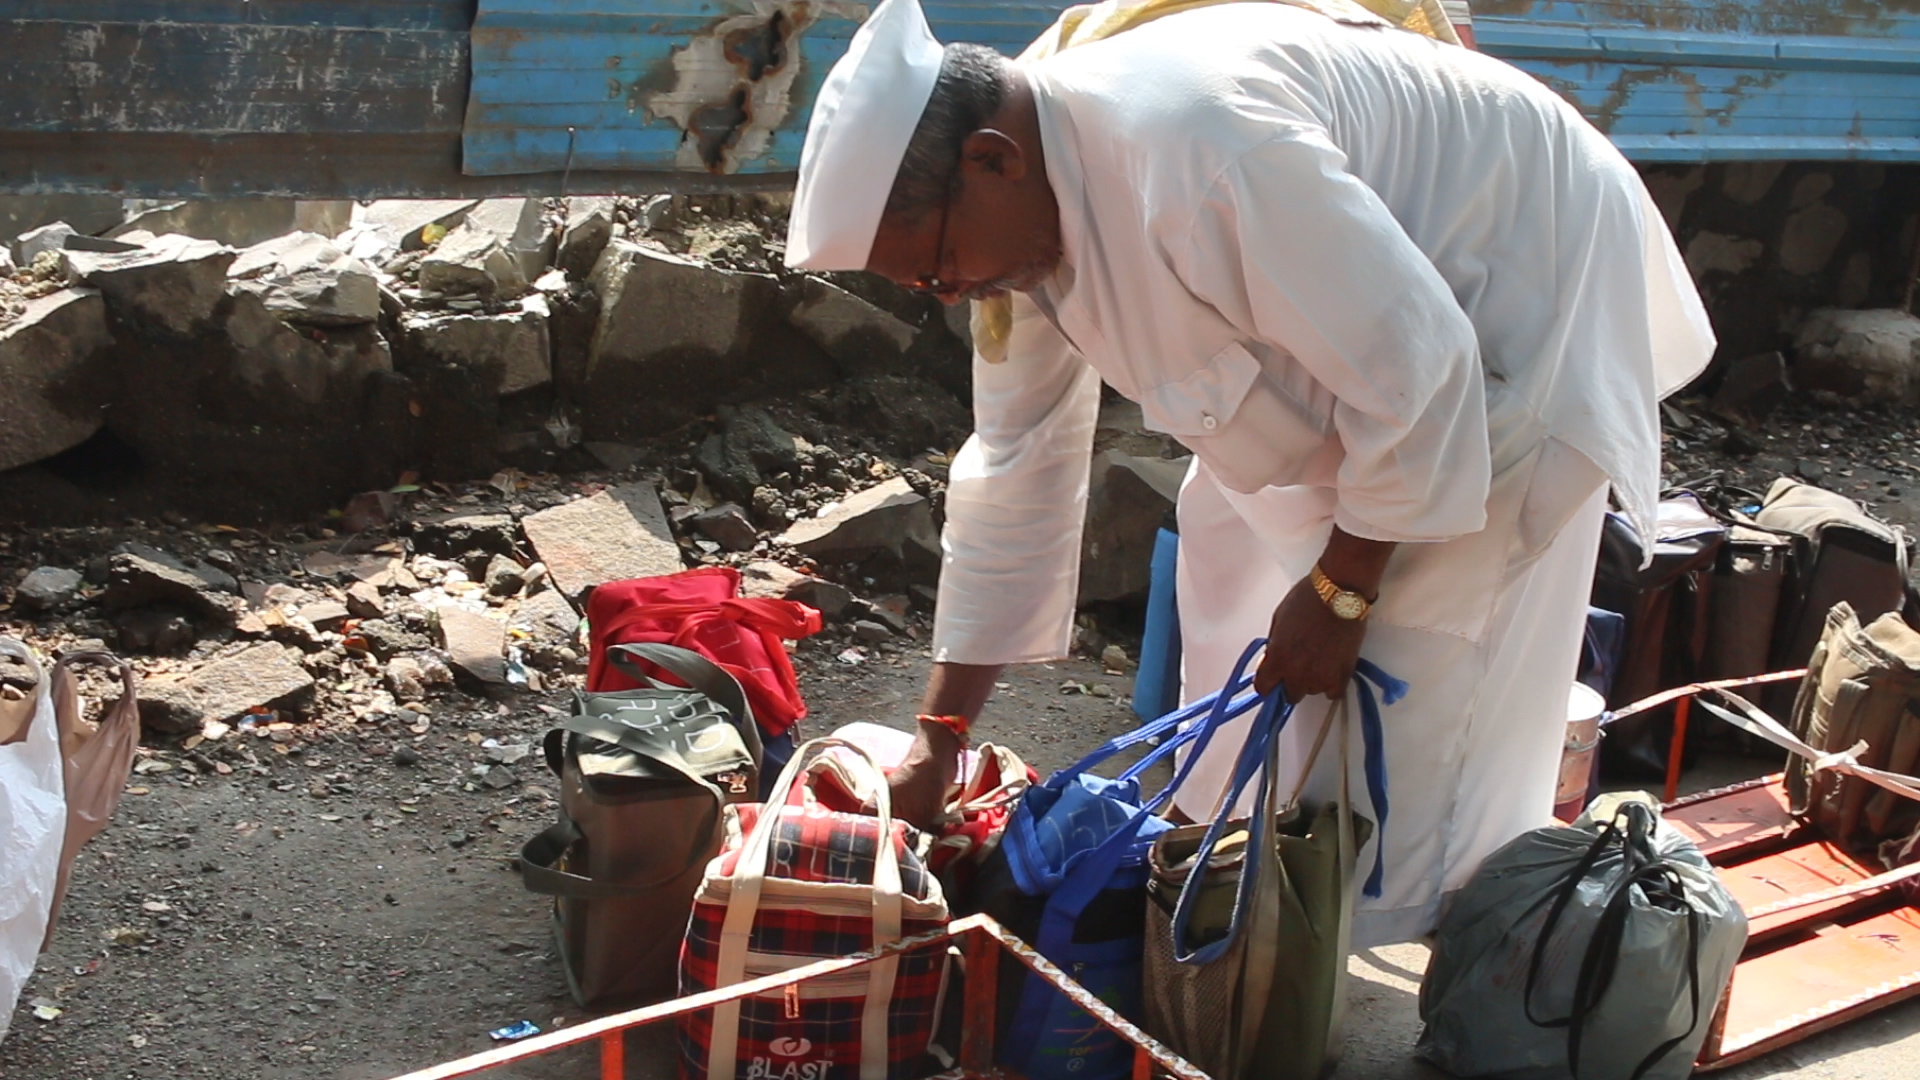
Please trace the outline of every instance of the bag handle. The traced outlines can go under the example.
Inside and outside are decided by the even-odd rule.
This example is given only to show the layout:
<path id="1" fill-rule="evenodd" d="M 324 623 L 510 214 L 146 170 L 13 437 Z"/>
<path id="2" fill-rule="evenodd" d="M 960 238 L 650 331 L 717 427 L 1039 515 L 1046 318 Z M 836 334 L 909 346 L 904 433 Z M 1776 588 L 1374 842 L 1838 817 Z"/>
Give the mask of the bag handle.
<path id="1" fill-rule="evenodd" d="M 1204 719 L 1181 734 L 1180 743 L 1193 742 L 1193 748 L 1171 782 L 1151 799 L 1145 800 L 1139 810 L 1099 846 L 1063 866 L 1056 887 L 1044 907 L 1036 945 L 1043 955 L 1060 956 L 1070 946 L 1074 927 L 1087 905 L 1101 892 L 1135 841 L 1147 818 L 1157 812 L 1179 790 L 1198 763 L 1216 731 L 1262 698 L 1234 699 L 1224 692 L 1209 696 L 1209 710 Z M 1026 815 L 1016 813 L 1009 818 L 1009 838 L 1037 851 L 1038 844 Z M 1243 652 L 1228 679 L 1228 688 L 1241 684 L 1246 667 L 1265 644 L 1265 639 L 1255 639 Z M 1173 752 L 1173 738 L 1154 751 L 1156 757 Z"/>
<path id="2" fill-rule="evenodd" d="M 1862 740 L 1845 751 L 1822 752 L 1809 745 L 1764 711 L 1742 697 L 1724 689 L 1716 689 L 1715 693 L 1733 705 L 1739 712 L 1731 712 L 1702 697 L 1697 700 L 1708 711 L 1743 731 L 1771 742 L 1793 755 L 1811 762 L 1812 771 L 1829 770 L 1844 776 L 1853 776 L 1907 799 L 1920 801 L 1920 778 L 1871 767 L 1860 762 L 1870 747 Z"/>
<path id="3" fill-rule="evenodd" d="M 632 660 L 638 659 L 650 662 L 683 680 L 687 686 L 705 695 L 727 709 L 756 764 L 764 759 L 764 749 L 750 705 L 737 679 L 729 672 L 698 652 L 673 645 L 650 642 L 610 645 L 606 652 L 608 661 L 646 688 L 660 688 L 661 684 Z"/>
<path id="4" fill-rule="evenodd" d="M 799 747 L 775 783 L 736 859 L 722 931 L 715 986 L 728 986 L 744 978 L 746 957 L 762 891 L 773 839 L 795 787 L 803 781 L 807 759 L 832 747 L 850 751 L 842 761 L 874 790 L 874 808 L 878 829 L 871 894 L 874 949 L 899 940 L 902 934 L 902 881 L 894 842 L 890 789 L 880 768 L 863 748 L 841 739 L 824 736 Z M 898 957 L 887 957 L 869 964 L 869 978 L 861 1024 L 860 1080 L 886 1080 L 888 1065 L 888 1017 L 898 966 Z M 715 1006 L 707 1066 L 708 1077 L 732 1078 L 737 1067 L 740 1008 L 738 1000 Z"/>
<path id="5" fill-rule="evenodd" d="M 605 716 L 577 715 L 568 718 L 560 724 L 560 729 L 572 734 L 585 736 L 614 745 L 676 773 L 686 780 L 703 788 L 713 796 L 716 807 L 726 800 L 716 784 L 701 774 L 672 746 L 640 741 L 641 732 Z"/>

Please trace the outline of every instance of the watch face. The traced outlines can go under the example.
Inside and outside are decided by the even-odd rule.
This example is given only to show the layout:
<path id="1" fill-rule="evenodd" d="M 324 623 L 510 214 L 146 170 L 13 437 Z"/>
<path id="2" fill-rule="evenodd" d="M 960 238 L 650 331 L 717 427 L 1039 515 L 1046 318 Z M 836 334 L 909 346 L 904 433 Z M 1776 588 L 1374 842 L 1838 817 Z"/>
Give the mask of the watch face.
<path id="1" fill-rule="evenodd" d="M 1331 611 L 1341 619 L 1352 620 L 1363 617 L 1367 606 L 1365 601 L 1357 595 L 1349 592 L 1343 592 L 1334 596 L 1330 603 Z"/>

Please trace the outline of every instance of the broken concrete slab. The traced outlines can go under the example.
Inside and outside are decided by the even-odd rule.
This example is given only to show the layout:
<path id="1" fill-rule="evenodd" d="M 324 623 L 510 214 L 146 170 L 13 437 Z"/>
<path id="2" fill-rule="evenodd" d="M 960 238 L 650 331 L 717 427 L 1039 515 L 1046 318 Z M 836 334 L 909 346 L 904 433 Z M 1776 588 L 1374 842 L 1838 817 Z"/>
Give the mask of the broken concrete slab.
<path id="1" fill-rule="evenodd" d="M 758 541 L 758 532 L 743 510 L 737 504 L 725 503 L 696 514 L 691 521 L 697 530 L 729 551 L 750 551 Z"/>
<path id="2" fill-rule="evenodd" d="M 495 597 L 510 597 L 520 592 L 525 585 L 525 568 L 508 555 L 494 555 L 489 561 L 482 579 L 488 595 Z"/>
<path id="3" fill-rule="evenodd" d="M 809 576 L 777 562 L 769 560 L 756 560 L 741 568 L 740 596 L 747 598 L 784 599 L 788 590 L 802 585 L 809 580 Z"/>
<path id="4" fill-rule="evenodd" d="M 558 245 L 554 264 L 570 278 L 583 279 L 588 277 L 614 235 L 614 200 L 608 197 L 573 198 L 567 201 L 567 223 Z"/>
<path id="5" fill-rule="evenodd" d="M 386 608 L 385 601 L 379 589 L 368 581 L 356 581 L 347 587 L 345 603 L 350 613 L 355 618 L 365 620 L 381 618 L 385 614 Z"/>
<path id="6" fill-rule="evenodd" d="M 787 316 L 790 322 L 838 362 L 849 365 L 885 364 L 898 360 L 911 346 L 917 333 L 913 326 L 872 304 L 824 280 L 811 278 L 804 283 L 801 300 Z"/>
<path id="7" fill-rule="evenodd" d="M 441 642 L 454 668 L 481 682 L 494 685 L 507 685 L 505 652 L 506 628 L 504 624 L 486 616 L 447 605 L 436 610 L 435 619 Z"/>
<path id="8" fill-rule="evenodd" d="M 308 703 L 316 682 L 285 647 L 276 643 L 258 643 L 216 659 L 185 675 L 156 675 L 141 682 L 138 701 L 142 723 L 160 732 L 175 733 L 198 731 L 206 720 L 234 724 L 257 710 L 298 710 Z"/>
<path id="9" fill-rule="evenodd" d="M 128 319 L 160 327 L 183 336 L 207 324 L 226 295 L 227 271 L 239 253 L 219 243 L 174 234 L 160 236 L 138 251 L 118 254 L 66 251 L 61 252 L 69 281 L 98 287 L 112 310 Z"/>
<path id="10" fill-rule="evenodd" d="M 794 523 L 779 540 L 819 562 L 832 564 L 862 562 L 879 553 L 903 559 L 929 555 L 938 560 L 939 540 L 927 499 L 913 491 L 905 478 L 896 477 L 851 496 L 817 516 Z"/>
<path id="11" fill-rule="evenodd" d="M 297 615 L 311 624 L 319 631 L 334 631 L 340 629 L 342 624 L 352 617 L 347 605 L 343 602 L 331 599 L 322 599 L 301 607 Z"/>
<path id="12" fill-rule="evenodd" d="M 235 289 L 256 295 L 270 312 L 291 323 L 324 326 L 342 326 L 376 322 L 381 314 L 380 286 L 372 268 L 342 251 L 329 239 L 317 233 L 300 232 L 267 241 L 241 251 L 228 272 Z"/>
<path id="13" fill-rule="evenodd" d="M 1846 402 L 1858 404 L 1920 403 L 1920 318 L 1895 309 L 1865 310 L 1820 309 L 1810 314 L 1797 331 L 1792 374 L 1795 387 L 1830 393 Z"/>
<path id="14" fill-rule="evenodd" d="M 107 608 L 120 610 L 159 604 L 179 608 L 191 615 L 230 622 L 240 606 L 238 582 L 220 568 L 197 562 L 190 563 L 175 556 L 143 544 L 129 542 L 120 546 L 109 558 L 107 587 L 102 599 Z"/>
<path id="15" fill-rule="evenodd" d="M 673 538 L 655 488 L 649 482 L 621 485 L 529 515 L 520 524 L 539 558 L 545 563 L 557 587 L 576 603 L 589 589 L 609 581 L 671 574 L 683 568 L 680 551 Z"/>
<path id="16" fill-rule="evenodd" d="M 33 570 L 15 587 L 14 606 L 23 613 L 32 614 L 56 610 L 78 597 L 84 577 L 80 572 L 66 568 L 43 566 Z"/>
<path id="17" fill-rule="evenodd" d="M 464 223 L 446 236 L 420 263 L 419 282 L 421 290 L 445 296 L 475 296 L 483 298 L 511 299 L 527 292 L 531 285 L 518 256 L 506 241 L 483 227 Z"/>
<path id="18" fill-rule="evenodd" d="M 422 236 L 423 230 L 436 226 L 449 232 L 464 220 L 467 212 L 479 202 L 474 199 L 449 199 L 445 200 L 379 200 L 355 209 L 352 226 L 384 230 L 396 240 L 401 250 L 418 250 L 429 245 Z"/>
<path id="19" fill-rule="evenodd" d="M 1151 555 L 1159 528 L 1174 506 L 1189 460 L 1139 457 L 1111 450 L 1093 456 L 1087 513 L 1082 535 L 1079 587 L 1080 603 L 1144 598 L 1149 583 Z"/>
<path id="20" fill-rule="evenodd" d="M 324 332 L 301 332 L 269 310 L 261 297 L 245 291 L 236 293 L 222 328 L 232 342 L 235 354 L 228 373 L 258 403 L 284 412 L 313 413 L 309 406 L 355 411 L 363 407 L 368 378 L 394 370 L 388 342 L 373 324 L 334 327 Z"/>
<path id="21" fill-rule="evenodd" d="M 778 281 L 771 276 L 722 270 L 659 250 L 616 239 L 608 244 L 592 274 L 591 283 L 601 302 L 585 371 L 586 428 L 595 440 L 638 441 L 656 433 L 661 417 L 702 410 L 727 373 L 746 364 L 755 329 L 778 302 Z"/>
<path id="22" fill-rule="evenodd" d="M 368 650 L 377 658 L 385 660 L 400 654 L 419 651 L 431 647 L 432 643 L 426 634 L 407 625 L 402 621 L 391 616 L 363 621 L 356 629 L 356 634 L 367 643 Z"/>
<path id="23" fill-rule="evenodd" d="M 112 238 L 137 230 L 162 235 L 173 233 L 242 248 L 293 232 L 311 232 L 331 237 L 350 226 L 355 203 L 344 200 L 301 200 L 274 198 L 247 199 L 191 199 L 145 209 L 106 233 Z"/>
<path id="24" fill-rule="evenodd" d="M 503 396 L 545 385 L 552 381 L 548 309 L 543 297 L 533 296 L 523 300 L 518 311 L 490 315 L 413 313 L 401 322 L 411 354 L 442 364 L 475 370 L 494 393 Z"/>
<path id="25" fill-rule="evenodd" d="M 76 234 L 74 227 L 63 221 L 57 221 L 20 233 L 10 247 L 15 260 L 20 266 L 31 267 L 40 254 L 50 251 L 57 252 L 64 249 L 66 239 Z"/>
<path id="26" fill-rule="evenodd" d="M 517 607 L 509 618 L 509 628 L 525 632 L 535 644 L 551 647 L 570 646 L 576 642 L 580 623 L 580 616 L 572 605 L 557 590 L 546 589 L 528 598 Z"/>
<path id="27" fill-rule="evenodd" d="M 548 259 L 548 230 L 543 218 L 544 201 L 536 198 L 509 197 L 483 200 L 468 211 L 464 222 L 470 227 L 493 234 L 517 261 L 521 276 L 527 283 L 536 280 L 546 268 Z"/>
<path id="28" fill-rule="evenodd" d="M 46 458 L 84 442 L 102 428 L 110 387 L 99 368 L 106 361 L 113 342 L 102 297 L 94 290 L 69 288 L 29 301 L 17 320 L 0 330 L 0 470 L 10 469 Z"/>

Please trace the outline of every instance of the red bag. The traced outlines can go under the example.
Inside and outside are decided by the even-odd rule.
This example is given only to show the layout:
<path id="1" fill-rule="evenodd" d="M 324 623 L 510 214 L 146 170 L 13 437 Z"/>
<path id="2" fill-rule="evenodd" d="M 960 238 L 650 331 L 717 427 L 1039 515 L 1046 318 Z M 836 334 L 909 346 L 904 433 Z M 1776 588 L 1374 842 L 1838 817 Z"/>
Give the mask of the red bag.
<path id="1" fill-rule="evenodd" d="M 782 640 L 799 640 L 818 632 L 822 625 L 820 612 L 796 601 L 737 598 L 741 575 L 731 567 L 705 567 L 665 576 L 607 583 L 596 588 L 589 599 L 590 649 L 587 688 L 590 692 L 634 689 L 640 685 L 609 662 L 606 655 L 609 646 L 645 642 L 666 643 L 697 652 L 732 674 L 743 688 L 755 720 L 766 735 L 777 739 L 808 713 L 797 684 L 797 677 Z"/>
<path id="2" fill-rule="evenodd" d="M 689 995 L 937 930 L 949 920 L 940 883 L 913 853 L 913 830 L 891 818 L 884 780 L 866 753 L 837 739 L 818 739 L 801 746 L 774 786 L 769 803 L 727 806 L 723 852 L 710 863 L 696 899 L 681 956 L 681 995 Z M 680 1016 L 681 1080 L 908 1080 L 932 1072 L 925 1061 L 946 979 L 946 946 L 939 942 L 860 968 Z M 831 746 L 848 749 L 841 766 L 858 772 L 857 786 L 878 791 L 877 816 L 831 811 L 814 799 L 806 784 L 808 758 Z"/>

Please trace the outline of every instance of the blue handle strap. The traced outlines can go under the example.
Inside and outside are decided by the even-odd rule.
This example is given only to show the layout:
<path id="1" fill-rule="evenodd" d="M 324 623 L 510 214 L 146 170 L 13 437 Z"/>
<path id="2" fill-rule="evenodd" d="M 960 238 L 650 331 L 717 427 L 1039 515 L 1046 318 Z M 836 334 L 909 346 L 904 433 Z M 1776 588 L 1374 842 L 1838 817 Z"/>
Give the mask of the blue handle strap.
<path id="1" fill-rule="evenodd" d="M 1384 728 L 1371 683 L 1377 685 L 1386 704 L 1393 705 L 1402 699 L 1409 689 L 1407 683 L 1388 674 L 1367 660 L 1359 659 L 1354 679 L 1360 707 L 1365 775 L 1375 818 L 1375 856 L 1374 865 L 1363 888 L 1363 896 L 1375 900 L 1382 895 L 1384 872 L 1384 840 L 1389 810 L 1384 742 Z"/>
<path id="2" fill-rule="evenodd" d="M 1224 693 L 1213 695 L 1212 707 L 1203 721 L 1192 728 L 1198 741 L 1172 782 L 1138 809 L 1128 821 L 1095 849 L 1064 867 L 1057 887 L 1047 901 L 1035 946 L 1044 956 L 1061 956 L 1070 945 L 1074 926 L 1091 900 L 1105 889 L 1146 822 L 1180 788 L 1195 767 L 1214 732 L 1237 715 L 1235 705 L 1243 711 L 1259 699 L 1250 697 L 1238 703 Z M 1228 681 L 1229 688 L 1242 681 L 1243 672 L 1264 641 L 1255 640 L 1241 656 Z M 1155 752 L 1171 751 L 1164 745 Z M 1026 815 L 1015 813 L 1014 820 Z"/>
<path id="3" fill-rule="evenodd" d="M 1229 791 L 1221 811 L 1210 824 L 1192 858 L 1194 866 L 1177 899 L 1170 929 L 1176 962 L 1207 964 L 1219 958 L 1237 939 L 1245 913 L 1249 908 L 1261 858 L 1269 844 L 1273 825 L 1268 803 L 1271 784 L 1263 782 L 1257 791 L 1248 829 L 1248 840 L 1226 934 L 1217 940 L 1194 949 L 1188 946 L 1188 936 L 1206 868 L 1223 833 L 1233 817 L 1232 810 L 1255 775 L 1265 775 L 1271 744 L 1291 716 L 1292 706 L 1285 702 L 1283 691 L 1277 689 L 1266 698 L 1236 762 Z"/>

